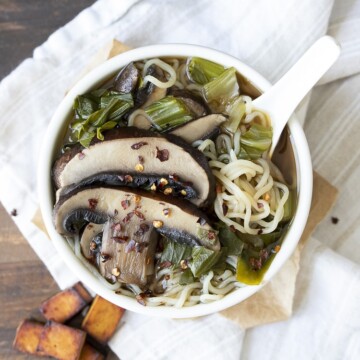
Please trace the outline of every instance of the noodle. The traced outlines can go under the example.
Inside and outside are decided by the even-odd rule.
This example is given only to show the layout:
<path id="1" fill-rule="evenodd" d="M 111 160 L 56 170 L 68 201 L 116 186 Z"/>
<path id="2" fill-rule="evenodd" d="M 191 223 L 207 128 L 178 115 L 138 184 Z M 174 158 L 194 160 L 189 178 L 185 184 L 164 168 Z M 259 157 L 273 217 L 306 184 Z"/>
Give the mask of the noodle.
<path id="1" fill-rule="evenodd" d="M 151 59 L 146 62 L 143 69 L 143 75 L 145 75 L 149 67 L 154 64 L 169 74 L 169 78 L 167 82 L 162 82 L 155 77 L 151 75 L 148 75 L 144 76 L 144 83 L 151 82 L 160 88 L 168 88 L 174 85 L 176 81 L 177 76 L 175 71 L 172 66 L 159 59 Z"/>

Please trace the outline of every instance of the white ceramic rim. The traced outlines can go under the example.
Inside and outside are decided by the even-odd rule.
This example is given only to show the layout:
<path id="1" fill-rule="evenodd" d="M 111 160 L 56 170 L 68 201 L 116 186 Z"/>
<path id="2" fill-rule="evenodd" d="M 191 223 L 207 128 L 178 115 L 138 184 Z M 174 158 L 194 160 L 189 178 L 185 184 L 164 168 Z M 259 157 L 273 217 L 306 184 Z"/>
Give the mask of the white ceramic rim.
<path id="1" fill-rule="evenodd" d="M 38 169 L 38 179 L 40 206 L 46 228 L 56 249 L 72 272 L 78 276 L 81 281 L 93 291 L 109 301 L 128 310 L 147 315 L 168 318 L 189 318 L 206 315 L 220 311 L 232 306 L 244 300 L 256 292 L 268 282 L 280 269 L 286 261 L 293 253 L 305 227 L 310 208 L 312 195 L 312 168 L 309 148 L 302 128 L 294 115 L 289 122 L 289 126 L 293 141 L 297 166 L 297 172 L 299 191 L 297 212 L 283 242 L 281 250 L 275 258 L 265 276 L 262 285 L 240 288 L 221 299 L 207 304 L 200 304 L 189 307 L 178 308 L 162 306 L 158 307 L 142 306 L 135 299 L 125 296 L 116 294 L 107 288 L 93 275 L 86 268 L 77 258 L 63 237 L 56 232 L 52 221 L 53 199 L 54 194 L 50 175 L 57 142 L 64 129 L 64 123 L 70 113 L 74 99 L 78 94 L 82 94 L 95 87 L 129 62 L 149 58 L 171 56 L 198 56 L 222 64 L 227 67 L 233 66 L 243 75 L 262 91 L 266 91 L 271 85 L 267 80 L 254 70 L 234 57 L 219 51 L 201 46 L 184 44 L 162 44 L 143 47 L 128 51 L 113 58 L 100 65 L 85 76 L 69 91 L 56 110 L 48 127 L 42 148 Z"/>

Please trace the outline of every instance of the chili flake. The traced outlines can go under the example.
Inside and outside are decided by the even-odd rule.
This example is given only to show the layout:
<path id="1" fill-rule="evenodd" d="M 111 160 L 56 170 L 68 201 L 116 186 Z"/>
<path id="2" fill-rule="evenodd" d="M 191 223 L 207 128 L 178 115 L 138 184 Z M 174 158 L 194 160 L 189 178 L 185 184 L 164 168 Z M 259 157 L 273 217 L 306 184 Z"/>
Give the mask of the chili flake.
<path id="1" fill-rule="evenodd" d="M 88 199 L 89 207 L 92 210 L 94 210 L 96 207 L 98 203 L 98 200 L 96 199 Z"/>

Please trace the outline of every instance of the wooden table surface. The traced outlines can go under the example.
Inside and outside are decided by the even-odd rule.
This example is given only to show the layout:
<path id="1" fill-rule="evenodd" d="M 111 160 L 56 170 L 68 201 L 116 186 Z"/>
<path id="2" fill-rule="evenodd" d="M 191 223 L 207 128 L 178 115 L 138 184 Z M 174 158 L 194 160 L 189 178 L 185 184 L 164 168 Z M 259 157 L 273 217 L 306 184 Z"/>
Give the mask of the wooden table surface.
<path id="1" fill-rule="evenodd" d="M 14 224 L 11 217 L 0 203 L 0 332 L 0 359 L 35 359 L 33 357 L 22 354 L 12 349 L 12 342 L 14 338 L 16 328 L 20 321 L 28 316 L 31 310 L 39 306 L 40 302 L 57 291 L 58 287 L 45 267 L 33 251 Z M 31 56 L 33 49 L 44 42 L 51 33 L 72 19 L 83 9 L 92 4 L 94 0 L 0 0 L 0 81 L 24 59 Z M 16 209 L 20 213 L 22 209 Z"/>

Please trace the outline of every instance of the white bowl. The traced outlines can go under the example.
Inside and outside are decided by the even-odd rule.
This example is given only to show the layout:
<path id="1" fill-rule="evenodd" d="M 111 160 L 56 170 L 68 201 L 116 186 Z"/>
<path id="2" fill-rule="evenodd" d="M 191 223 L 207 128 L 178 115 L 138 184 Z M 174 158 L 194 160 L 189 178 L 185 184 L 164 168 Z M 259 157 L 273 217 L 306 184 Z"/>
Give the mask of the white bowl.
<path id="1" fill-rule="evenodd" d="M 95 88 L 129 62 L 149 58 L 171 56 L 181 56 L 186 57 L 193 56 L 202 57 L 228 67 L 234 67 L 260 90 L 265 91 L 272 85 L 254 70 L 236 58 L 219 51 L 200 46 L 180 44 L 164 44 L 148 46 L 129 51 L 112 58 L 96 68 L 79 81 L 69 92 L 60 104 L 51 120 L 45 137 L 38 169 L 38 179 L 41 211 L 48 232 L 55 247 L 67 265 L 79 278 L 82 282 L 96 293 L 113 303 L 129 310 L 148 315 L 170 318 L 188 318 L 206 315 L 220 311 L 232 306 L 244 300 L 256 292 L 270 280 L 281 268 L 294 251 L 304 229 L 310 208 L 312 193 L 312 166 L 307 142 L 303 131 L 299 123 L 293 115 L 289 124 L 295 154 L 298 186 L 298 206 L 295 216 L 282 244 L 281 250 L 276 256 L 267 272 L 261 285 L 243 287 L 214 302 L 181 308 L 167 307 L 148 307 L 140 305 L 135 299 L 117 294 L 107 288 L 93 275 L 86 268 L 78 259 L 63 237 L 56 232 L 52 219 L 52 213 L 54 202 L 54 192 L 51 177 L 51 169 L 57 152 L 65 133 L 73 102 L 77 95 Z"/>

